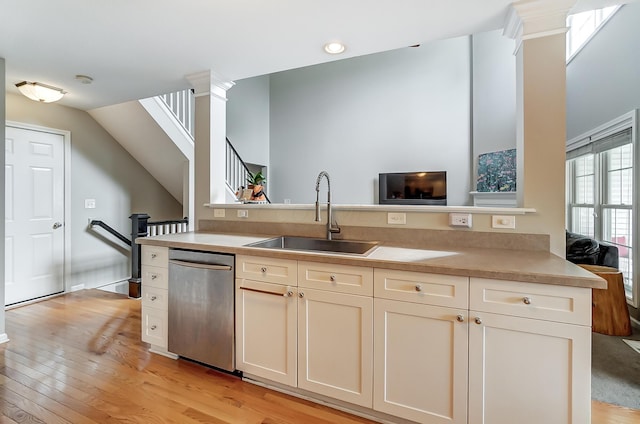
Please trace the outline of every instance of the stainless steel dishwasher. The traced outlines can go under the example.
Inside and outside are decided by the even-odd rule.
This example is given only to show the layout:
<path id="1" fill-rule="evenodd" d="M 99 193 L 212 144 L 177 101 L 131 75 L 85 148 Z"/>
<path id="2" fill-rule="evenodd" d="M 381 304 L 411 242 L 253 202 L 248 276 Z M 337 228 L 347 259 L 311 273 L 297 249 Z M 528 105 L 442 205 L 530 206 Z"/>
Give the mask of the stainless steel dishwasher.
<path id="1" fill-rule="evenodd" d="M 169 254 L 168 323 L 168 350 L 172 353 L 228 371 L 235 371 L 234 265 L 235 255 L 176 249 L 170 249 Z"/>

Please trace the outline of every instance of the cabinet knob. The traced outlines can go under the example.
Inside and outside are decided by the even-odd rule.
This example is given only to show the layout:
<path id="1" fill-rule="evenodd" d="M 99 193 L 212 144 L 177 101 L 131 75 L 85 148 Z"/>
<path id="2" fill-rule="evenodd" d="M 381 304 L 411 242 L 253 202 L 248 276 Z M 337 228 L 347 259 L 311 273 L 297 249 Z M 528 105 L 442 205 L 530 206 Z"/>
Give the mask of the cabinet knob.
<path id="1" fill-rule="evenodd" d="M 457 314 L 456 320 L 459 322 L 464 322 L 465 319 L 463 315 L 459 314 L 458 316 Z"/>
<path id="2" fill-rule="evenodd" d="M 149 328 L 153 331 L 154 330 L 156 330 L 157 326 L 156 325 L 153 325 Z"/>
<path id="3" fill-rule="evenodd" d="M 329 278 L 331 282 L 335 282 L 336 281 L 336 277 L 335 275 L 331 275 Z"/>
<path id="4" fill-rule="evenodd" d="M 262 273 L 266 273 L 267 272 L 267 268 L 266 267 L 262 267 L 261 270 Z"/>
<path id="5" fill-rule="evenodd" d="M 156 274 L 152 274 L 151 277 L 152 281 L 153 280 L 157 279 L 157 275 Z"/>
<path id="6" fill-rule="evenodd" d="M 290 297 L 293 296 L 293 292 L 291 291 L 287 291 L 284 296 L 286 297 Z"/>
<path id="7" fill-rule="evenodd" d="M 304 297 L 304 293 L 302 292 L 301 292 L 298 294 L 299 298 L 303 298 Z"/>
<path id="8" fill-rule="evenodd" d="M 155 301 L 157 298 L 155 295 L 153 296 L 151 296 L 150 300 L 153 301 Z"/>
<path id="9" fill-rule="evenodd" d="M 151 253 L 151 258 L 154 259 L 158 256 L 157 255 L 156 253 Z"/>
<path id="10" fill-rule="evenodd" d="M 531 298 L 529 297 L 524 297 L 522 300 L 524 304 L 529 305 L 531 304 Z"/>
<path id="11" fill-rule="evenodd" d="M 422 285 L 420 284 L 416 284 L 415 289 L 417 292 L 421 292 L 422 290 Z"/>
<path id="12" fill-rule="evenodd" d="M 475 321 L 476 324 L 482 324 L 482 319 L 480 317 L 476 317 L 474 321 Z"/>

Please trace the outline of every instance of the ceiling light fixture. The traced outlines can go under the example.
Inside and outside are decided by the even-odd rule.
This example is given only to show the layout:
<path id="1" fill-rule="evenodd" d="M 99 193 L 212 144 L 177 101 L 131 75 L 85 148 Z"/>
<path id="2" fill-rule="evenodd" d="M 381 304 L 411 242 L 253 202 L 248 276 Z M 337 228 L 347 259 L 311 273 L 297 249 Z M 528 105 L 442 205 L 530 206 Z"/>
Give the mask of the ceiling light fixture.
<path id="1" fill-rule="evenodd" d="M 326 53 L 333 54 L 338 54 L 342 53 L 346 50 L 346 46 L 342 43 L 337 41 L 333 41 L 328 43 L 324 45 L 324 50 Z"/>
<path id="2" fill-rule="evenodd" d="M 23 95 L 35 101 L 46 103 L 54 102 L 60 100 L 66 93 L 63 89 L 36 82 L 30 82 L 24 81 L 16 84 L 16 86 Z"/>

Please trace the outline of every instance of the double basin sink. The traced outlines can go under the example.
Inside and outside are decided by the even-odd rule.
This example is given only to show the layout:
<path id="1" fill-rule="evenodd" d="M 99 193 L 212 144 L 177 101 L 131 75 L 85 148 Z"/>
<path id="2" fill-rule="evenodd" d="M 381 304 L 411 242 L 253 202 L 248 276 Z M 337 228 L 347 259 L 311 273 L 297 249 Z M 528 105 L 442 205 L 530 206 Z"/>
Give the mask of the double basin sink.
<path id="1" fill-rule="evenodd" d="M 377 242 L 337 240 L 317 239 L 304 237 L 288 236 L 281 236 L 245 245 L 252 247 L 285 250 L 295 250 L 343 254 L 366 255 L 379 244 Z"/>

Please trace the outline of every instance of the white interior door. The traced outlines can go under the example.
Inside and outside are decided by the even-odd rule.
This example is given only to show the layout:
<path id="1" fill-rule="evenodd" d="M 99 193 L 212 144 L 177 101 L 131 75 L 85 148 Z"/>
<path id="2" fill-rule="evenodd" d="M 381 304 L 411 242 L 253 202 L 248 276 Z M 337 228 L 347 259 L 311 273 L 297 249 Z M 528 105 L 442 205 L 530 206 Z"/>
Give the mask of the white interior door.
<path id="1" fill-rule="evenodd" d="M 64 136 L 47 132 L 11 127 L 6 127 L 6 141 L 5 182 L 6 186 L 5 257 L 5 301 L 8 305 L 64 291 L 64 233 L 63 229 L 64 209 Z"/>

